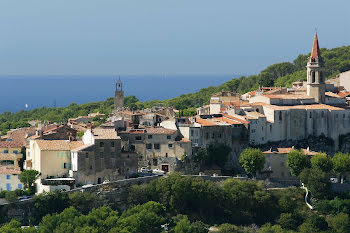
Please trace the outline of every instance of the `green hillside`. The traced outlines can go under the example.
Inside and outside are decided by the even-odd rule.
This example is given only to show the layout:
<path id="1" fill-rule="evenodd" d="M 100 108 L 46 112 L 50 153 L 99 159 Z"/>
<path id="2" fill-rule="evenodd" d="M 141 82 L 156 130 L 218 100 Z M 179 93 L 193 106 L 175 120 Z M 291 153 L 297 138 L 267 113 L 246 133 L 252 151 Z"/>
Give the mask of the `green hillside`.
<path id="1" fill-rule="evenodd" d="M 155 105 L 172 106 L 183 111 L 183 115 L 190 115 L 195 113 L 195 108 L 207 103 L 211 95 L 222 90 L 234 91 L 242 94 L 252 90 L 257 89 L 259 85 L 266 86 L 290 86 L 292 82 L 302 79 L 306 80 L 306 71 L 305 67 L 308 55 L 300 55 L 292 62 L 286 62 L 274 64 L 266 68 L 257 75 L 252 75 L 248 77 L 243 76 L 239 78 L 235 78 L 216 87 L 212 86 L 200 89 L 198 92 L 181 95 L 178 97 L 166 100 L 159 100 L 147 101 L 143 103 L 139 102 L 135 96 L 129 96 L 125 98 L 125 104 L 131 108 L 138 109 L 151 107 Z M 28 126 L 28 120 L 35 119 L 58 122 L 65 122 L 69 118 L 87 114 L 93 112 L 98 112 L 109 114 L 113 108 L 113 98 L 108 98 L 106 101 L 89 103 L 78 105 L 73 103 L 66 107 L 50 108 L 43 107 L 28 111 L 22 111 L 15 113 L 5 112 L 0 115 L 0 131 L 4 133 L 13 128 Z M 328 78 L 333 77 L 338 73 L 350 70 L 350 45 L 331 49 L 321 49 L 321 53 L 325 60 L 326 74 Z"/>

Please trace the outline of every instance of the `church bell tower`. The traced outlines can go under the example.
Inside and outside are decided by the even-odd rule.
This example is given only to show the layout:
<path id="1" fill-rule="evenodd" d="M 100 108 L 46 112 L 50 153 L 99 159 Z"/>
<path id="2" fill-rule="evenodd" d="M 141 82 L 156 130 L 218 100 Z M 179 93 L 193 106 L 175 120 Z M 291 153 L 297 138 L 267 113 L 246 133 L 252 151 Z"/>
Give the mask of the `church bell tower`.
<path id="1" fill-rule="evenodd" d="M 116 88 L 114 100 L 114 109 L 115 111 L 120 110 L 123 108 L 124 102 L 124 94 L 122 86 L 122 81 L 121 83 L 120 76 L 118 80 L 116 83 Z"/>
<path id="2" fill-rule="evenodd" d="M 316 103 L 324 103 L 325 101 L 325 78 L 324 69 L 325 71 L 323 59 L 321 56 L 318 41 L 317 33 L 315 33 L 311 55 L 308 59 L 308 62 L 306 67 L 307 69 L 307 95 L 313 97 L 314 97 Z"/>

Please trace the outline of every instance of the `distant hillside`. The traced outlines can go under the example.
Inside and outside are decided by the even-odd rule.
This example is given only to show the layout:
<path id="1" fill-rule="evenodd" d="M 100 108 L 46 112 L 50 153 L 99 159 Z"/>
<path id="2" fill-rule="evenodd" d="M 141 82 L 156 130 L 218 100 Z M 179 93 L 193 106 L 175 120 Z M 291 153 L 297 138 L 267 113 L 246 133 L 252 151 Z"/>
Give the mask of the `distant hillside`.
<path id="1" fill-rule="evenodd" d="M 262 71 L 257 75 L 252 75 L 248 77 L 243 76 L 239 78 L 235 78 L 216 87 L 212 86 L 200 89 L 198 92 L 182 95 L 178 97 L 166 100 L 158 101 L 160 100 L 147 101 L 143 103 L 139 102 L 135 96 L 129 96 L 125 98 L 125 104 L 131 108 L 136 109 L 147 108 L 156 105 L 172 106 L 178 109 L 182 109 L 184 115 L 190 115 L 195 113 L 195 108 L 208 103 L 211 95 L 222 90 L 234 91 L 242 94 L 252 90 L 257 89 L 259 85 L 266 86 L 290 86 L 292 82 L 302 79 L 306 80 L 306 65 L 307 59 L 310 54 L 300 55 L 291 63 L 287 62 L 273 64 Z M 86 115 L 92 112 L 98 112 L 109 114 L 113 109 L 113 98 L 109 98 L 105 101 L 78 105 L 73 103 L 66 107 L 50 108 L 43 107 L 28 111 L 22 111 L 15 113 L 5 112 L 0 115 L 0 131 L 4 133 L 13 128 L 28 126 L 28 120 L 35 119 L 58 122 L 65 122 L 69 118 L 76 117 L 80 115 Z M 326 75 L 328 78 L 333 77 L 337 74 L 345 71 L 350 70 L 350 46 L 344 46 L 328 50 L 324 48 L 320 50 L 323 57 L 324 57 L 326 69 Z"/>

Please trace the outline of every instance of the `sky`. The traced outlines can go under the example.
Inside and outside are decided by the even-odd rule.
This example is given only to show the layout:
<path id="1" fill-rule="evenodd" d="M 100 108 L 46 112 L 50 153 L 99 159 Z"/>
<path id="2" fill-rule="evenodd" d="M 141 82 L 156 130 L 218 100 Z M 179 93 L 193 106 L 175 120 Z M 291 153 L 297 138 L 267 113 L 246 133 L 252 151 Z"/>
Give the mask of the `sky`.
<path id="1" fill-rule="evenodd" d="M 253 74 L 276 62 L 291 61 L 300 53 L 310 53 L 314 32 L 317 27 L 321 47 L 331 48 L 350 44 L 350 0 L 344 0 L 295 0 L 291 1 L 271 0 L 215 0 L 58 0 L 54 1 L 40 0 L 0 0 L 0 75 L 52 75 L 145 74 Z"/>

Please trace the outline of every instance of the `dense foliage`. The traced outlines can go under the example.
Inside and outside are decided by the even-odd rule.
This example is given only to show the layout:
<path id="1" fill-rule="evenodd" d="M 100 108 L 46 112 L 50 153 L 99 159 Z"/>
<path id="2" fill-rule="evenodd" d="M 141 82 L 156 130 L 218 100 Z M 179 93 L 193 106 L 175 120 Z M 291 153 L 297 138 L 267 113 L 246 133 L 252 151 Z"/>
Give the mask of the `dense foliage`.
<path id="1" fill-rule="evenodd" d="M 235 78 L 223 84 L 216 87 L 212 86 L 200 89 L 197 93 L 184 94 L 178 97 L 166 100 L 154 100 L 141 103 L 135 95 L 125 97 L 125 105 L 132 109 L 137 109 L 148 108 L 157 105 L 172 106 L 177 109 L 181 110 L 181 114 L 187 116 L 194 115 L 196 112 L 194 108 L 201 106 L 209 101 L 211 95 L 223 90 L 232 91 L 242 94 L 258 88 L 260 86 L 291 86 L 292 82 L 306 79 L 306 72 L 305 67 L 309 54 L 307 55 L 300 55 L 292 62 L 284 62 L 275 64 L 268 67 L 262 71 L 257 75 L 252 75 L 248 77 L 243 76 L 239 78 Z M 43 107 L 28 111 L 22 111 L 15 113 L 5 112 L 0 115 L 0 132 L 5 133 L 10 129 L 21 127 L 29 126 L 28 120 L 37 120 L 58 122 L 66 122 L 68 118 L 87 115 L 88 113 L 97 112 L 108 114 L 112 112 L 114 102 L 113 98 L 109 98 L 105 101 L 78 105 L 73 103 L 66 107 L 49 108 Z M 350 69 L 350 45 L 331 49 L 321 49 L 321 53 L 324 58 L 326 70 L 325 71 L 328 78 L 332 77 L 339 73 Z"/>
<path id="2" fill-rule="evenodd" d="M 173 174 L 168 177 L 160 178 L 148 184 L 130 186 L 127 195 L 132 206 L 122 212 L 116 207 L 94 206 L 98 197 L 87 192 L 70 194 L 58 192 L 38 195 L 35 206 L 38 213 L 34 223 L 40 225 L 40 230 L 33 228 L 21 229 L 18 221 L 14 220 L 0 227 L 0 232 L 111 232 L 126 232 L 135 233 L 140 232 L 207 233 L 210 226 L 216 227 L 219 232 L 337 232 L 349 232 L 350 220 L 350 204 L 348 195 L 332 200 L 324 200 L 317 203 L 317 212 L 308 209 L 304 202 L 304 193 L 302 189 L 292 188 L 269 190 L 263 188 L 260 183 L 252 181 L 240 181 L 233 179 L 229 179 L 222 183 L 216 183 L 199 178 L 194 178 Z"/>

